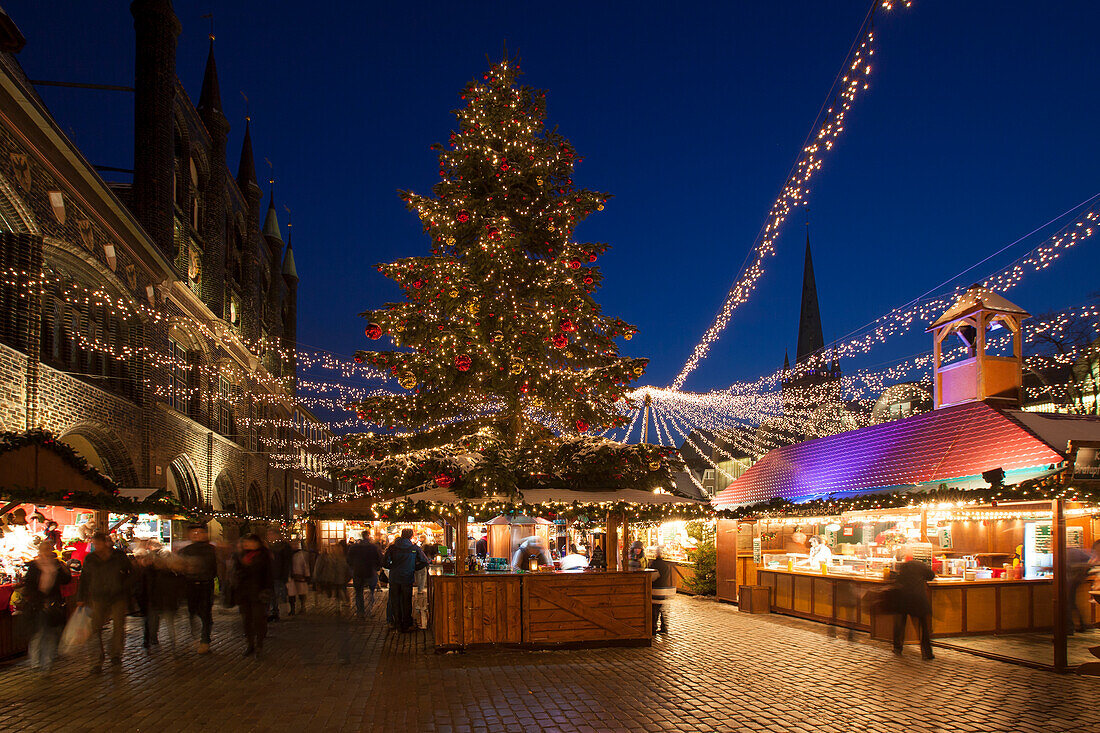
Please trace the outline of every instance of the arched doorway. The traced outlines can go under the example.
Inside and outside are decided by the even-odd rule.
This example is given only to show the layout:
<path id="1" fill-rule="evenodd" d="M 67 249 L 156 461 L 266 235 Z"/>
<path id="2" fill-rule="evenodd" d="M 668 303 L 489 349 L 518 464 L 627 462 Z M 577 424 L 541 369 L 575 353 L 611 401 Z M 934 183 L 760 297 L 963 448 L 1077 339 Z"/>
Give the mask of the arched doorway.
<path id="1" fill-rule="evenodd" d="M 169 493 L 176 497 L 183 506 L 191 508 L 202 508 L 200 488 L 191 463 L 186 455 L 181 454 L 170 463 L 167 478 L 167 486 Z"/>
<path id="2" fill-rule="evenodd" d="M 281 491 L 276 490 L 271 494 L 269 502 L 269 515 L 273 518 L 281 520 L 286 518 L 286 511 Z"/>
<path id="3" fill-rule="evenodd" d="M 265 512 L 265 505 L 263 492 L 258 483 L 254 482 L 249 487 L 247 499 L 247 510 L 250 515 L 257 516 L 263 516 Z"/>
<path id="4" fill-rule="evenodd" d="M 212 498 L 213 507 L 215 511 L 222 511 L 232 513 L 237 512 L 238 504 L 236 491 L 231 479 L 226 471 L 223 470 L 218 476 L 215 482 L 214 494 Z"/>
<path id="5" fill-rule="evenodd" d="M 98 423 L 84 422 L 73 426 L 59 437 L 60 442 L 67 444 L 80 454 L 91 465 L 105 475 L 114 480 L 117 485 L 124 488 L 137 486 L 137 479 L 135 469 L 128 450 L 119 438 L 106 426 Z"/>

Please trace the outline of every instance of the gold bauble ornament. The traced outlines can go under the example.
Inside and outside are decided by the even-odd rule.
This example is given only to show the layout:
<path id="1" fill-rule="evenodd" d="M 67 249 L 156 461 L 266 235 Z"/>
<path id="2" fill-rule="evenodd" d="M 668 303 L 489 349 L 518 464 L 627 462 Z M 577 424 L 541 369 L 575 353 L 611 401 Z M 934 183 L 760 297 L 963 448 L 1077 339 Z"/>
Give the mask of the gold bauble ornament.
<path id="1" fill-rule="evenodd" d="M 517 360 L 513 360 L 510 364 L 509 371 L 511 375 L 517 375 L 523 372 L 524 368 L 522 361 Z"/>
<path id="2" fill-rule="evenodd" d="M 446 239 L 446 243 L 453 246 L 454 245 L 456 241 L 454 237 L 447 237 Z"/>
<path id="3" fill-rule="evenodd" d="M 628 341 L 632 339 L 633 337 L 633 332 L 627 332 L 623 334 L 623 336 L 624 340 Z"/>
<path id="4" fill-rule="evenodd" d="M 538 409 L 543 406 L 543 402 L 541 398 L 537 396 L 532 396 L 529 400 L 529 405 L 533 408 Z"/>
<path id="5" fill-rule="evenodd" d="M 543 184 L 543 180 L 542 177 L 536 177 L 536 184 L 541 186 Z"/>
<path id="6" fill-rule="evenodd" d="M 456 289 L 454 289 L 449 292 L 449 296 L 452 298 L 456 298 L 460 296 L 460 292 Z"/>
<path id="7" fill-rule="evenodd" d="M 480 309 L 480 304 L 476 301 L 471 301 L 467 308 L 470 315 L 476 315 Z"/>
<path id="8" fill-rule="evenodd" d="M 398 382 L 401 387 L 407 389 L 412 389 L 416 387 L 417 383 L 417 379 L 414 373 L 410 371 L 404 371 L 399 377 Z"/>
<path id="9" fill-rule="evenodd" d="M 604 210 L 604 206 L 603 204 L 599 204 L 597 208 L 598 211 L 600 211 Z"/>
<path id="10" fill-rule="evenodd" d="M 633 373 L 638 376 L 642 376 L 645 372 L 645 368 L 641 365 L 633 367 Z"/>
<path id="11" fill-rule="evenodd" d="M 648 466 L 651 471 L 657 471 L 661 465 L 659 461 L 654 460 L 649 462 Z"/>
<path id="12" fill-rule="evenodd" d="M 491 342 L 500 342 L 504 340 L 504 335 L 502 331 L 494 331 L 491 335 Z"/>

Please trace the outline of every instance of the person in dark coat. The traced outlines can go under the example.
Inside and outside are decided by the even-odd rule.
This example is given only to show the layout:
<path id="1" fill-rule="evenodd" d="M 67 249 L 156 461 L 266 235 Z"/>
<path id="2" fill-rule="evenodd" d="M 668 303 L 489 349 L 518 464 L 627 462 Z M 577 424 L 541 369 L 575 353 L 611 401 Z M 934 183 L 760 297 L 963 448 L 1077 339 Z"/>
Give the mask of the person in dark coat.
<path id="1" fill-rule="evenodd" d="M 480 539 L 478 539 L 475 545 L 475 552 L 477 557 L 483 559 L 487 557 L 488 553 L 488 547 L 487 536 L 483 535 Z"/>
<path id="2" fill-rule="evenodd" d="M 127 555 L 113 546 L 107 535 L 102 532 L 95 532 L 91 539 L 95 550 L 86 556 L 83 565 L 77 597 L 79 606 L 88 606 L 91 614 L 91 623 L 98 651 L 97 661 L 93 665 L 93 672 L 100 672 L 105 658 L 101 629 L 109 618 L 113 626 L 110 647 L 111 663 L 120 666 L 125 636 L 125 621 L 129 606 L 132 565 Z"/>
<path id="3" fill-rule="evenodd" d="M 651 599 L 652 603 L 653 634 L 668 632 L 668 602 L 676 593 L 672 565 L 664 558 L 659 547 L 654 560 L 649 565 L 648 569 L 656 573 L 652 583 Z"/>
<path id="4" fill-rule="evenodd" d="M 378 572 L 382 566 L 382 556 L 377 547 L 371 540 L 369 531 L 363 531 L 361 541 L 349 546 L 347 560 L 351 569 L 357 616 L 361 619 L 365 617 L 364 587 L 370 588 L 370 604 L 373 609 L 375 594 L 378 587 Z"/>
<path id="5" fill-rule="evenodd" d="M 57 559 L 51 542 L 47 540 L 39 543 L 37 559 L 29 563 L 23 579 L 23 609 L 32 634 L 28 649 L 31 665 L 44 673 L 48 673 L 56 657 L 58 642 L 67 616 L 61 588 L 72 580 L 71 571 Z"/>
<path id="6" fill-rule="evenodd" d="M 291 559 L 293 555 L 291 547 L 279 533 L 273 530 L 268 533 L 267 538 L 272 556 L 273 592 L 268 617 L 269 622 L 279 620 L 281 604 L 287 601 L 287 582 L 290 576 Z"/>
<path id="7" fill-rule="evenodd" d="M 259 536 L 251 533 L 242 539 L 240 549 L 235 559 L 235 577 L 234 582 L 235 596 L 242 620 L 246 642 L 245 656 L 255 654 L 260 657 L 267 629 L 267 609 L 272 591 L 272 563 L 270 553 Z"/>
<path id="8" fill-rule="evenodd" d="M 189 617 L 193 625 L 196 619 L 201 623 L 201 635 L 197 650 L 201 654 L 209 653 L 212 628 L 212 609 L 214 597 L 214 581 L 218 574 L 218 564 L 217 549 L 210 543 L 207 527 L 202 524 L 193 524 L 189 530 L 190 544 L 183 548 L 179 553 L 186 563 L 186 593 Z"/>
<path id="9" fill-rule="evenodd" d="M 893 640 L 894 653 L 902 654 L 907 617 L 912 616 L 919 630 L 922 659 L 929 660 L 934 658 L 930 641 L 931 627 L 931 604 L 926 583 L 936 577 L 928 564 L 909 558 L 897 568 L 891 593 L 893 609 L 895 613 Z"/>
<path id="10" fill-rule="evenodd" d="M 412 632 L 414 628 L 412 616 L 412 589 L 415 579 L 415 571 L 430 564 L 428 557 L 412 540 L 413 532 L 412 528 L 405 528 L 398 539 L 386 550 L 383 560 L 383 566 L 389 570 L 389 589 L 390 606 L 388 617 L 391 630 L 397 628 L 404 632 Z"/>

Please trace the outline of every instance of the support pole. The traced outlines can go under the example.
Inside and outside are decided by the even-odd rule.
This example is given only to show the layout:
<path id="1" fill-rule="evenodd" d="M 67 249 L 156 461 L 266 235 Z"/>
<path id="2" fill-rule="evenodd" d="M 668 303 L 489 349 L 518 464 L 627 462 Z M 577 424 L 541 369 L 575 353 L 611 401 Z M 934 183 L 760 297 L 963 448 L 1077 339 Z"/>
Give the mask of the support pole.
<path id="1" fill-rule="evenodd" d="M 625 510 L 621 513 L 622 533 L 622 544 L 620 552 L 620 569 L 626 571 L 629 567 L 629 555 L 631 539 L 630 527 Z"/>
<path id="2" fill-rule="evenodd" d="M 613 570 L 617 569 L 618 556 L 617 551 L 618 516 L 609 511 L 607 520 L 604 547 L 607 564 L 607 570 Z"/>
<path id="3" fill-rule="evenodd" d="M 1062 499 L 1053 499 L 1052 504 L 1052 553 L 1054 577 L 1053 582 L 1053 598 L 1054 614 L 1053 623 L 1054 667 L 1056 672 L 1064 672 L 1068 666 L 1067 643 L 1069 612 L 1067 601 L 1071 602 L 1071 591 L 1068 587 L 1066 570 L 1066 524 Z"/>
<path id="4" fill-rule="evenodd" d="M 651 413 L 651 394 L 647 391 L 644 398 L 644 418 L 642 432 L 642 443 L 648 443 L 648 432 Z"/>

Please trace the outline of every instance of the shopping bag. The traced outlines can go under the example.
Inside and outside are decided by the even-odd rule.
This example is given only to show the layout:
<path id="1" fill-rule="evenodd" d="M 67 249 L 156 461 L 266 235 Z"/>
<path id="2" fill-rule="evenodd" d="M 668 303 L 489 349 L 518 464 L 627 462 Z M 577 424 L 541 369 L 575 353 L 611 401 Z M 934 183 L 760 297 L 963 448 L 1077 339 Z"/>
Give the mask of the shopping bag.
<path id="1" fill-rule="evenodd" d="M 80 607 L 71 616 L 62 633 L 59 645 L 60 652 L 66 654 L 78 649 L 88 641 L 92 633 L 92 622 L 90 613 L 86 607 Z"/>

